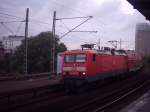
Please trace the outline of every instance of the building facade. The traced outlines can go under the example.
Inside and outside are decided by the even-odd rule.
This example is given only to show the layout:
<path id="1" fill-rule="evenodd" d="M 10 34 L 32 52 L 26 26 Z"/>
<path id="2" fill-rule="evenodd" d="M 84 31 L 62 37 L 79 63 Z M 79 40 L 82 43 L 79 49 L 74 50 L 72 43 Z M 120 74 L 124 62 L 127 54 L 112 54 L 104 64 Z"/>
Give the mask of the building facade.
<path id="1" fill-rule="evenodd" d="M 0 60 L 3 60 L 4 59 L 5 51 L 4 46 L 1 40 L 0 42 Z"/>
<path id="2" fill-rule="evenodd" d="M 146 23 L 139 23 L 136 25 L 136 29 L 135 42 L 135 51 L 137 55 L 144 56 L 150 56 L 150 24 Z"/>

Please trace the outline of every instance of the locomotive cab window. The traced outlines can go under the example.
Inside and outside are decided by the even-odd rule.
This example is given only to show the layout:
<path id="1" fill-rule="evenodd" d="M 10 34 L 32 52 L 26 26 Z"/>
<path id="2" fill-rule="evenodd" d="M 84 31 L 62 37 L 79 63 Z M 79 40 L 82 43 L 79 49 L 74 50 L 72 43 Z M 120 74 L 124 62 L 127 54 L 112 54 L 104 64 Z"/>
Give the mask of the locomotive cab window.
<path id="1" fill-rule="evenodd" d="M 86 62 L 86 54 L 67 54 L 69 55 L 65 55 L 64 62 L 68 62 L 66 63 L 71 62 Z"/>
<path id="2" fill-rule="evenodd" d="M 84 54 L 77 54 L 76 57 L 76 62 L 86 62 L 86 55 Z"/>
<path id="3" fill-rule="evenodd" d="M 93 54 L 92 59 L 93 57 L 93 62 L 97 61 L 96 60 L 96 54 Z"/>
<path id="4" fill-rule="evenodd" d="M 64 61 L 67 62 L 74 62 L 75 60 L 75 56 L 73 55 L 65 55 Z"/>

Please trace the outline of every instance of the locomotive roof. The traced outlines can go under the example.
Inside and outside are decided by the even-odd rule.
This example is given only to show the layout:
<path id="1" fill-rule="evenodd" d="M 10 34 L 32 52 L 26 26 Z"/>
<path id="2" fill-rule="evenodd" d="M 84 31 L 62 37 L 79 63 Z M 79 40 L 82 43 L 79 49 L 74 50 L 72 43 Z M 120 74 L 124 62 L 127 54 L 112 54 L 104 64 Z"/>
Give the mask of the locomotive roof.
<path id="1" fill-rule="evenodd" d="M 91 50 L 84 50 L 78 49 L 80 50 L 68 50 L 62 53 L 67 54 L 72 54 L 85 53 L 85 54 L 88 53 L 95 54 L 93 53 L 101 54 L 105 54 L 112 55 L 112 53 L 111 51 L 101 50 L 93 50 L 95 49 Z M 126 55 L 126 53 L 118 51 L 114 51 L 114 54 L 113 55 Z"/>
<path id="2" fill-rule="evenodd" d="M 67 54 L 72 53 L 97 53 L 97 51 L 95 50 L 68 50 L 63 53 L 69 53 Z"/>

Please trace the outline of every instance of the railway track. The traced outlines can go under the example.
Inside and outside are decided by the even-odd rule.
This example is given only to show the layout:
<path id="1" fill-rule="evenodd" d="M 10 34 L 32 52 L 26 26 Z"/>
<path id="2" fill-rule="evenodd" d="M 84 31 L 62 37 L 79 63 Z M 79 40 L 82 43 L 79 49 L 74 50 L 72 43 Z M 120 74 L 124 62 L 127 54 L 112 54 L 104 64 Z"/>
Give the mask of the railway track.
<path id="1" fill-rule="evenodd" d="M 149 79 L 148 81 L 149 76 L 148 75 L 144 75 L 141 73 L 133 73 L 133 76 L 130 76 L 130 77 L 117 82 L 116 81 L 111 83 L 111 84 L 100 85 L 97 89 L 85 91 L 84 93 L 78 94 L 73 94 L 69 95 L 64 92 L 63 90 L 58 92 L 54 92 L 53 94 L 42 95 L 42 96 L 37 97 L 37 99 L 33 99 L 25 103 L 18 105 L 14 107 L 10 107 L 9 110 L 11 110 L 13 112 L 31 112 L 35 111 L 42 112 L 47 112 L 51 111 L 56 112 L 86 112 L 90 111 L 97 112 L 101 111 L 100 112 L 104 110 L 116 102 L 117 102 L 138 90 L 146 85 L 150 83 Z M 149 82 L 144 82 L 147 81 Z"/>
<path id="2" fill-rule="evenodd" d="M 32 109 L 34 106 L 43 105 L 39 102 L 41 102 L 49 100 L 52 102 L 50 103 L 55 103 L 57 101 L 61 99 L 64 99 L 65 97 L 65 93 L 63 92 L 58 92 L 60 93 L 55 93 L 44 96 L 43 96 L 40 98 L 32 99 L 26 102 L 20 104 L 14 105 L 7 107 L 8 108 L 4 111 L 8 112 L 12 111 L 10 112 L 18 112 L 18 110 L 23 110 L 20 112 L 24 111 L 26 111 L 30 110 L 30 106 Z M 29 108 L 26 108 L 27 107 Z"/>
<path id="3" fill-rule="evenodd" d="M 50 100 L 57 99 L 55 98 L 60 97 L 64 95 L 65 94 L 63 90 L 62 92 L 63 88 L 62 85 L 55 85 L 53 86 L 48 86 L 36 88 L 26 89 L 28 90 L 15 91 L 8 93 L 4 93 L 0 94 L 0 111 L 3 112 L 7 112 L 18 109 L 24 107 L 26 107 L 27 104 L 28 106 L 33 104 L 37 102 L 41 102 L 41 101 L 49 99 Z"/>
<path id="4" fill-rule="evenodd" d="M 12 75 L 0 75 L 0 80 L 1 82 L 4 81 L 2 82 L 7 81 L 15 81 L 22 80 L 35 79 L 47 77 L 52 78 L 56 78 L 56 76 L 50 76 L 50 73 L 48 72 L 44 73 L 33 74 L 23 75 L 19 74 L 21 75 L 10 74 Z"/>
<path id="5" fill-rule="evenodd" d="M 127 97 L 128 97 L 141 90 L 143 87 L 148 85 L 149 83 L 150 85 L 150 80 L 147 80 L 145 83 L 143 80 L 143 82 L 133 85 L 131 85 L 133 86 L 129 88 L 125 88 L 121 90 L 122 89 L 115 91 L 113 91 L 113 92 L 109 94 L 104 96 L 105 97 L 100 97 L 100 96 L 93 99 L 88 102 L 85 103 L 81 105 L 79 105 L 68 110 L 68 112 L 105 112 L 105 110 L 106 110 L 111 106 L 116 104 L 114 103 L 116 103 L 126 98 Z"/>
<path id="6" fill-rule="evenodd" d="M 120 101 L 126 99 L 124 98 L 130 97 L 130 96 L 135 94 L 145 87 L 146 85 L 147 87 L 149 83 L 150 85 L 150 80 L 148 80 L 149 75 L 148 77 L 146 77 L 142 80 L 140 80 L 140 81 L 128 86 L 127 87 L 118 89 L 102 96 L 98 96 L 93 99 L 90 100 L 86 102 L 79 105 L 74 106 L 68 109 L 67 112 L 110 112 L 113 110 L 109 109 L 109 108 L 114 105 Z M 105 111 L 108 110 L 110 111 Z"/>
<path id="7" fill-rule="evenodd" d="M 104 112 L 106 108 L 108 108 L 112 105 L 118 102 L 131 95 L 132 94 L 133 94 L 141 89 L 145 86 L 149 84 L 150 84 L 150 80 L 148 80 L 148 81 L 143 83 L 143 84 L 136 88 L 122 95 L 117 97 L 111 101 L 102 106 L 95 109 L 94 110 L 93 112 L 98 112 L 103 111 Z"/>
<path id="8" fill-rule="evenodd" d="M 49 110 L 58 111 L 71 112 L 85 112 L 100 111 L 104 109 L 108 106 L 111 106 L 107 104 L 114 104 L 114 101 L 119 101 L 115 99 L 120 99 L 125 97 L 125 96 L 127 97 L 129 93 L 136 90 L 137 91 L 141 88 L 149 83 L 150 82 L 145 83 L 143 82 L 148 81 L 149 76 L 144 75 L 146 76 L 142 75 L 144 74 L 136 75 L 134 73 L 135 77 L 132 77 L 132 81 L 131 79 L 124 80 L 114 84 L 113 82 L 111 85 L 105 85 L 105 87 L 100 87 L 102 88 L 93 92 L 84 94 L 82 95 L 76 96 L 73 98 L 67 101 L 65 101 L 57 104 L 54 104 L 58 107 L 53 108 L 49 108 Z M 140 86 L 143 85 L 142 87 Z M 65 106 L 64 103 L 64 102 L 65 102 Z M 62 105 L 60 106 L 57 105 Z M 100 108 L 101 106 L 101 110 Z M 111 112 L 110 110 L 109 112 Z M 141 75 L 143 76 L 140 76 Z M 136 89 L 137 88 L 139 89 Z M 67 103 L 68 102 L 70 103 Z"/>

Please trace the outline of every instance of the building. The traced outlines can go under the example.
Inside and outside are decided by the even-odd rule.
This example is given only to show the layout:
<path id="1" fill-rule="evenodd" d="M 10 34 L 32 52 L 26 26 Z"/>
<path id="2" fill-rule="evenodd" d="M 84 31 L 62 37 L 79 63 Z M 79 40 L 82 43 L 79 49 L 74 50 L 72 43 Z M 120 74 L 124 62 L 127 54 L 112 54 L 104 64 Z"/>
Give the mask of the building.
<path id="1" fill-rule="evenodd" d="M 150 24 L 146 23 L 139 23 L 136 25 L 136 29 L 135 42 L 135 51 L 138 55 L 143 56 L 150 56 Z"/>
<path id="2" fill-rule="evenodd" d="M 4 42 L 0 41 L 0 61 L 3 60 L 4 60 L 5 56 L 10 55 L 14 52 L 12 51 L 14 50 L 6 48 L 3 43 Z"/>
<path id="3" fill-rule="evenodd" d="M 4 59 L 5 51 L 4 46 L 2 41 L 0 41 L 0 60 L 3 60 Z"/>

